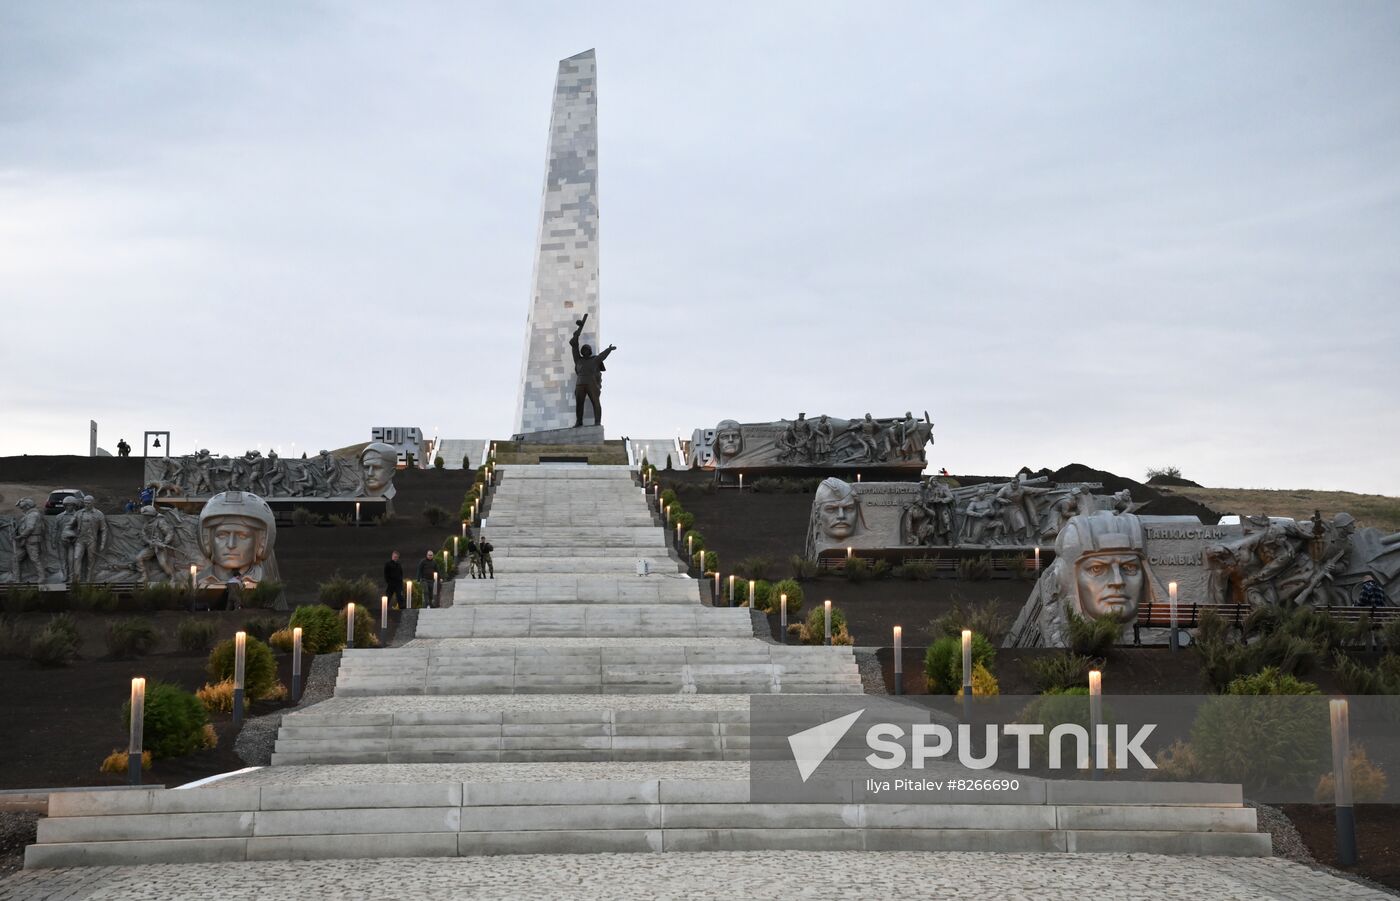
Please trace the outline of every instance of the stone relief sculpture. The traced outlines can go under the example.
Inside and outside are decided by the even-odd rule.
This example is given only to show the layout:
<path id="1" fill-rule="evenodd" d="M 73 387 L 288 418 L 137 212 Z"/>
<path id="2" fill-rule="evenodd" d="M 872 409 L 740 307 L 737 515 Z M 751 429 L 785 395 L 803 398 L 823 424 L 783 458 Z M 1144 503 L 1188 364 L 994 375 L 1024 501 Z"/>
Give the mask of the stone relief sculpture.
<path id="1" fill-rule="evenodd" d="M 1216 603 L 1246 603 L 1254 607 L 1270 605 L 1319 606 L 1351 604 L 1350 593 L 1336 578 L 1348 571 L 1356 525 L 1353 517 L 1346 513 L 1337 513 L 1329 524 L 1319 518 L 1305 526 L 1293 520 L 1274 520 L 1266 516 L 1246 517 L 1241 522 L 1245 537 L 1208 546 L 1202 551 L 1210 600 Z"/>
<path id="2" fill-rule="evenodd" d="M 1114 616 L 1125 628 L 1135 620 L 1140 605 L 1164 599 L 1165 593 L 1153 574 L 1146 551 L 1146 537 L 1143 522 L 1135 514 L 1100 511 L 1071 518 L 1060 531 L 1055 543 L 1056 559 L 1042 573 L 1004 642 L 1005 647 L 1067 647 L 1070 614 L 1091 620 Z"/>
<path id="3" fill-rule="evenodd" d="M 264 456 L 260 451 L 250 450 L 237 457 L 215 457 L 206 448 L 186 457 L 146 459 L 145 483 L 154 486 L 158 497 L 205 498 L 224 491 L 244 491 L 272 499 L 305 497 L 336 498 L 377 497 L 393 498 L 395 491 L 392 481 L 397 467 L 397 450 L 384 442 L 373 442 L 352 457 L 322 449 L 312 458 L 284 459 L 271 450 Z"/>
<path id="4" fill-rule="evenodd" d="M 956 498 L 947 484 L 939 480 L 931 478 L 921 484 L 918 499 L 905 508 L 901 532 L 902 544 L 912 546 L 954 546 L 957 542 L 957 526 L 955 522 Z"/>
<path id="5" fill-rule="evenodd" d="M 820 549 L 833 546 L 848 546 L 859 541 L 866 527 L 861 501 L 851 484 L 833 477 L 828 477 L 821 482 L 815 494 L 809 528 L 809 548 Z"/>
<path id="6" fill-rule="evenodd" d="M 995 495 L 994 503 L 1001 513 L 1003 521 L 1003 534 L 1031 543 L 1039 539 L 1041 532 L 1041 515 L 1036 496 L 1048 494 L 1050 489 L 1036 486 L 1048 482 L 1046 478 L 1026 479 L 1023 474 L 1002 486 Z"/>
<path id="7" fill-rule="evenodd" d="M 31 584 L 53 588 L 82 583 L 117 584 L 171 582 L 189 587 L 189 566 L 203 573 L 197 584 L 223 586 L 235 572 L 246 587 L 277 576 L 273 555 L 275 528 L 270 507 L 258 496 L 243 492 L 224 492 L 210 499 L 198 518 L 170 508 L 145 506 L 139 514 L 103 514 L 90 498 L 70 498 L 63 513 L 56 517 L 29 516 L 39 512 L 32 503 L 19 503 L 20 514 L 0 519 L 0 582 Z"/>
<path id="8" fill-rule="evenodd" d="M 927 415 L 922 422 L 907 412 L 904 418 L 877 419 L 867 413 L 861 418 L 846 421 L 823 414 L 812 420 L 800 412 L 795 419 L 775 422 L 742 424 L 732 419 L 723 420 L 713 430 L 713 441 L 693 441 L 696 463 L 720 470 L 805 469 L 849 469 L 862 467 L 921 470 L 926 462 L 926 445 L 931 442 L 932 424 Z M 709 430 L 697 430 L 697 436 Z"/>

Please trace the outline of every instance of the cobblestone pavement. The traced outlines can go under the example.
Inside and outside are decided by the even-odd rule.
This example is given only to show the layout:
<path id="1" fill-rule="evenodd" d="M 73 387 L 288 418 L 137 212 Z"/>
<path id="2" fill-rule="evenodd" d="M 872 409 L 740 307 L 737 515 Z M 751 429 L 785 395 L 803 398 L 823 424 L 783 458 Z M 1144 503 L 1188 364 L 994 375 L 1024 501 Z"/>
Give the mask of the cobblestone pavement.
<path id="1" fill-rule="evenodd" d="M 167 865 L 30 870 L 0 882 L 0 901 L 159 899 L 214 897 L 227 901 L 278 897 L 368 899 L 552 898 L 618 901 L 659 898 L 742 899 L 1034 899 L 1038 901 L 1079 901 L 1084 898 L 1237 901 L 1343 901 L 1393 898 L 1388 894 L 1282 859 L 1197 858 L 1115 854 L 1093 855 L 828 852 L 747 852 L 739 853 L 559 855 Z"/>

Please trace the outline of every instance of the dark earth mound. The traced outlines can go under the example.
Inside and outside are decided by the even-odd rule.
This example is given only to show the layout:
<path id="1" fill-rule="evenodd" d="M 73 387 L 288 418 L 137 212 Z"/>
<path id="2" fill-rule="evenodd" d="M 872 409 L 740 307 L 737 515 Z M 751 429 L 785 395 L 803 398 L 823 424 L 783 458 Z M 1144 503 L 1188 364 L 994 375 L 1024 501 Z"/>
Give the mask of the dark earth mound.
<path id="1" fill-rule="evenodd" d="M 1191 487 L 1200 488 L 1205 487 L 1191 480 L 1178 477 L 1165 475 L 1157 475 L 1149 479 L 1146 484 L 1169 487 Z"/>

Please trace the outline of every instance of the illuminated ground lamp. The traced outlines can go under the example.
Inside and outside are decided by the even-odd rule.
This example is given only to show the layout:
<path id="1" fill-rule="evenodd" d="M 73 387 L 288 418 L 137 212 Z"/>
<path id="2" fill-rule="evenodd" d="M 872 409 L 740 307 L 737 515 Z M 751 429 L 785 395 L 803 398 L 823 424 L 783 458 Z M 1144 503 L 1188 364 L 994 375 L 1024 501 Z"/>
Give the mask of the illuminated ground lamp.
<path id="1" fill-rule="evenodd" d="M 733 606 L 734 602 L 735 574 L 731 574 L 729 577 L 728 590 L 728 606 Z"/>
<path id="2" fill-rule="evenodd" d="M 832 603 L 830 599 L 824 600 L 824 643 L 827 647 L 832 645 L 832 632 L 831 619 Z"/>
<path id="3" fill-rule="evenodd" d="M 1034 547 L 1034 572 L 1039 573 L 1041 567 L 1040 552 L 1040 548 L 1038 545 Z"/>
<path id="4" fill-rule="evenodd" d="M 897 625 L 893 627 L 894 694 L 899 695 L 903 694 L 902 642 L 902 627 Z"/>
<path id="5" fill-rule="evenodd" d="M 669 527 L 671 519 L 671 504 L 667 504 L 664 510 L 666 523 Z"/>
<path id="6" fill-rule="evenodd" d="M 1342 866 L 1353 866 L 1357 860 L 1352 783 L 1352 775 L 1350 771 L 1349 706 L 1346 699 L 1334 699 L 1329 702 L 1331 729 L 1336 830 L 1337 863 Z"/>
<path id="7" fill-rule="evenodd" d="M 1170 619 L 1169 644 L 1172 651 L 1177 651 L 1179 647 L 1179 638 L 1177 608 L 1178 600 L 1178 583 L 1172 580 L 1168 585 L 1169 591 L 1169 605 Z"/>
<path id="8" fill-rule="evenodd" d="M 714 602 L 717 606 L 721 596 L 721 575 L 717 570 L 714 574 Z"/>
<path id="9" fill-rule="evenodd" d="M 302 627 L 297 626 L 292 629 L 292 688 L 291 692 L 293 703 L 299 702 L 301 694 L 302 660 Z"/>
<path id="10" fill-rule="evenodd" d="M 678 548 L 680 547 L 683 528 L 683 526 L 680 522 L 676 522 L 676 544 Z"/>
<path id="11" fill-rule="evenodd" d="M 453 555 L 455 559 L 460 557 L 460 546 L 459 542 L 460 540 L 458 536 L 453 536 L 454 548 Z"/>
<path id="12" fill-rule="evenodd" d="M 346 606 L 345 611 L 347 624 L 345 645 L 346 649 L 354 649 L 355 603 L 349 602 Z"/>
<path id="13" fill-rule="evenodd" d="M 693 545 L 694 534 L 686 535 L 687 539 L 687 548 L 688 556 L 693 560 L 695 553 Z"/>
<path id="14" fill-rule="evenodd" d="M 1100 728 L 1103 720 L 1102 713 L 1102 675 L 1100 670 L 1092 670 L 1088 673 L 1089 687 L 1089 699 L 1090 741 L 1092 758 L 1090 763 L 1092 779 L 1100 779 L 1100 767 L 1107 765 L 1106 733 L 1101 743 Z"/>
<path id="15" fill-rule="evenodd" d="M 197 588 L 197 565 L 191 564 L 189 568 L 190 574 L 191 589 L 190 600 L 190 612 L 192 613 L 196 611 Z"/>
<path id="16" fill-rule="evenodd" d="M 853 547 L 849 546 L 847 548 L 846 562 L 849 563 L 853 560 Z"/>
<path id="17" fill-rule="evenodd" d="M 465 539 L 468 525 L 467 521 L 463 521 L 461 525 L 461 538 Z M 475 509 L 473 504 L 473 516 L 474 514 L 474 509 Z"/>
<path id="18" fill-rule="evenodd" d="M 388 595 L 381 596 L 381 609 L 380 632 L 381 645 L 385 644 L 385 639 L 387 635 L 389 605 L 388 602 Z"/>
<path id="19" fill-rule="evenodd" d="M 748 585 L 748 605 L 753 610 L 755 602 L 756 581 L 751 579 L 750 578 Z"/>
<path id="20" fill-rule="evenodd" d="M 962 694 L 966 697 L 970 697 L 973 693 L 972 673 L 973 669 L 972 658 L 972 638 L 973 634 L 971 630 L 964 629 L 961 633 L 962 665 Z"/>
<path id="21" fill-rule="evenodd" d="M 233 700 L 233 724 L 236 729 L 241 727 L 243 716 L 245 680 L 246 642 L 246 632 L 240 631 L 235 634 L 235 654 Z"/>
<path id="22" fill-rule="evenodd" d="M 861 473 L 857 472 L 857 482 L 860 483 L 861 481 Z"/>
<path id="23" fill-rule="evenodd" d="M 438 571 L 434 571 L 433 576 L 433 586 L 432 599 L 435 604 L 440 595 L 440 574 Z"/>
<path id="24" fill-rule="evenodd" d="M 742 491 L 743 489 L 743 474 L 741 471 L 738 475 L 739 490 Z"/>
<path id="25" fill-rule="evenodd" d="M 361 502 L 357 501 L 355 503 L 355 522 L 357 526 L 360 524 L 361 518 Z"/>
<path id="26" fill-rule="evenodd" d="M 787 640 L 787 595 L 784 593 L 780 595 L 780 635 L 781 641 L 785 644 Z"/>
<path id="27" fill-rule="evenodd" d="M 413 588 L 413 580 L 409 579 L 405 581 L 406 597 L 406 609 L 414 609 L 415 606 Z"/>
<path id="28" fill-rule="evenodd" d="M 128 762 L 129 784 L 140 785 L 141 779 L 145 689 L 146 680 L 142 677 L 134 677 L 131 681 Z"/>

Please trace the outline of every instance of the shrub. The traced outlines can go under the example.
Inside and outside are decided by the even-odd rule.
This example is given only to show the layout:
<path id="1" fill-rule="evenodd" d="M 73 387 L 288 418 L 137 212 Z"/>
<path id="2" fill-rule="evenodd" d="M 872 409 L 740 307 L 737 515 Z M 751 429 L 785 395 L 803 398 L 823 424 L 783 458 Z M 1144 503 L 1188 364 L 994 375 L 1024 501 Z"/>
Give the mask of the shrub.
<path id="1" fill-rule="evenodd" d="M 770 593 L 772 610 L 776 611 L 779 607 L 778 598 L 783 594 L 787 594 L 787 607 L 790 618 L 802 609 L 804 594 L 802 586 L 796 581 L 792 579 L 785 579 L 773 584 Z"/>
<path id="2" fill-rule="evenodd" d="M 69 665 L 76 656 L 81 641 L 71 617 L 66 614 L 58 614 L 53 617 L 49 623 L 35 634 L 30 641 L 29 652 L 30 659 L 43 666 L 59 667 Z"/>
<path id="3" fill-rule="evenodd" d="M 990 579 L 992 575 L 992 563 L 990 555 L 985 555 L 960 559 L 957 566 L 958 578 L 965 581 L 985 581 Z"/>
<path id="4" fill-rule="evenodd" d="M 283 584 L 275 580 L 266 580 L 259 583 L 253 588 L 243 592 L 241 602 L 244 607 L 260 609 L 270 609 L 274 607 L 283 591 Z"/>
<path id="5" fill-rule="evenodd" d="M 278 653 L 291 653 L 293 649 L 294 638 L 291 628 L 282 628 L 272 633 L 268 638 L 267 642 L 270 648 Z"/>
<path id="6" fill-rule="evenodd" d="M 366 607 L 357 605 L 355 612 L 355 618 L 354 631 L 356 648 L 366 648 L 378 646 L 378 641 L 375 618 Z M 337 615 L 337 627 L 342 637 L 346 631 L 346 611 L 342 610 Z M 415 592 L 419 589 L 415 583 Z"/>
<path id="7" fill-rule="evenodd" d="M 36 588 L 20 588 L 8 590 L 1 596 L 4 613 L 12 615 L 38 610 L 42 607 L 45 593 Z"/>
<path id="8" fill-rule="evenodd" d="M 350 526 L 354 524 L 354 517 L 350 514 L 330 514 L 325 518 L 329 525 L 340 527 Z"/>
<path id="9" fill-rule="evenodd" d="M 231 678 L 213 683 L 207 683 L 195 692 L 196 697 L 209 713 L 231 713 L 233 709 L 234 684 Z M 248 693 L 245 689 L 244 702 L 244 709 L 246 712 L 250 699 Z"/>
<path id="10" fill-rule="evenodd" d="M 938 639 L 926 650 L 925 663 L 925 673 L 929 691 L 956 695 L 962 687 L 962 660 L 961 637 L 949 635 Z M 994 646 L 981 634 L 975 632 L 972 637 L 972 661 L 974 669 L 980 664 L 990 672 L 996 653 Z"/>
<path id="11" fill-rule="evenodd" d="M 743 559 L 735 567 L 735 573 L 743 579 L 768 579 L 771 575 L 771 571 L 775 564 L 772 557 L 765 555 L 753 555 Z"/>
<path id="12" fill-rule="evenodd" d="M 882 580 L 890 577 L 892 569 L 891 565 L 888 561 L 882 560 L 877 560 L 872 564 L 870 572 L 871 576 L 876 580 Z"/>
<path id="13" fill-rule="evenodd" d="M 276 663 L 270 648 L 256 638 L 247 637 L 245 649 L 245 692 L 250 699 L 260 699 L 268 694 L 277 681 Z M 207 672 L 216 682 L 233 678 L 235 667 L 235 641 L 229 638 L 215 646 L 208 659 Z"/>
<path id="14" fill-rule="evenodd" d="M 813 607 L 801 629 L 802 642 L 809 644 L 823 644 L 825 639 L 825 621 L 824 604 Z M 838 637 L 847 631 L 847 622 L 843 611 L 833 605 L 831 611 L 831 630 L 833 638 L 833 644 L 850 643 L 838 641 Z"/>
<path id="15" fill-rule="evenodd" d="M 865 582 L 872 572 L 869 562 L 859 557 L 853 557 L 846 560 L 842 568 L 842 574 L 849 581 L 855 583 Z"/>
<path id="16" fill-rule="evenodd" d="M 114 621 L 107 627 L 106 642 L 109 653 L 114 658 L 125 659 L 146 655 L 152 651 L 158 643 L 158 634 L 153 626 L 148 620 L 136 618 Z"/>
<path id="17" fill-rule="evenodd" d="M 1349 695 L 1377 695 L 1400 694 L 1400 684 L 1394 684 L 1385 668 L 1381 666 L 1369 667 L 1359 663 L 1339 651 L 1334 654 L 1333 670 L 1343 691 Z M 1392 656 L 1388 659 L 1396 659 Z"/>
<path id="18" fill-rule="evenodd" d="M 322 519 L 320 515 L 311 511 L 303 506 L 295 506 L 292 512 L 291 519 L 294 526 L 312 526 L 319 525 Z"/>
<path id="19" fill-rule="evenodd" d="M 753 608 L 765 613 L 773 612 L 776 608 L 778 595 L 772 592 L 772 584 L 764 580 L 757 580 L 754 584 L 754 599 Z"/>
<path id="20" fill-rule="evenodd" d="M 1073 687 L 1087 685 L 1087 676 L 1089 671 L 1095 668 L 1095 661 L 1088 657 L 1071 653 L 1062 653 L 1032 659 L 1028 665 L 1038 692 L 1044 692 L 1069 689 Z"/>
<path id="21" fill-rule="evenodd" d="M 1000 694 L 999 683 L 995 676 L 982 663 L 975 663 L 973 669 L 972 678 L 973 696 L 995 696 Z"/>
<path id="22" fill-rule="evenodd" d="M 1041 724 L 1043 733 L 1032 736 L 1030 744 L 1038 761 L 1047 761 L 1050 748 L 1049 734 L 1055 727 L 1066 724 L 1077 724 L 1087 731 L 1090 724 L 1090 707 L 1087 686 L 1077 686 L 1061 691 L 1046 692 L 1031 702 L 1016 716 L 1016 722 L 1027 724 Z M 1072 767 L 1079 750 L 1078 743 L 1067 738 L 1059 742 L 1068 764 Z M 1104 710 L 1104 722 L 1111 722 L 1108 711 Z"/>
<path id="23" fill-rule="evenodd" d="M 116 594 L 109 588 L 103 585 L 87 584 L 81 584 L 70 588 L 69 593 L 70 606 L 74 609 L 81 610 L 91 610 L 99 612 L 112 612 L 117 609 L 118 603 Z"/>
<path id="24" fill-rule="evenodd" d="M 953 605 L 947 612 L 933 621 L 932 628 L 933 633 L 958 637 L 964 629 L 969 629 L 976 633 L 991 637 L 998 637 L 1004 634 L 1009 626 L 1008 618 L 1002 611 L 998 600 L 992 599 L 979 604 L 964 605 L 964 599 L 955 595 Z"/>
<path id="25" fill-rule="evenodd" d="M 892 573 L 895 577 L 911 581 L 926 581 L 934 579 L 937 573 L 937 566 L 931 561 L 916 561 L 907 562 L 894 568 Z"/>
<path id="26" fill-rule="evenodd" d="M 1271 667 L 1261 672 L 1232 681 L 1228 688 L 1230 695 L 1253 695 L 1249 701 L 1225 696 L 1209 698 L 1201 707 L 1191 728 L 1191 746 L 1202 767 L 1214 781 L 1243 783 L 1247 794 L 1272 787 L 1295 788 L 1310 786 L 1330 755 L 1329 721 L 1323 697 L 1316 697 L 1318 688 Z"/>
<path id="27" fill-rule="evenodd" d="M 1378 764 L 1371 762 L 1363 746 L 1353 743 L 1348 753 L 1353 801 L 1357 802 L 1372 803 L 1381 801 L 1384 797 L 1388 781 L 1383 769 Z M 1315 791 L 1315 800 L 1319 803 L 1332 803 L 1335 799 L 1335 774 L 1330 770 L 1320 778 Z"/>
<path id="28" fill-rule="evenodd" d="M 461 468 L 465 471 L 470 471 L 471 468 L 470 465 L 469 455 L 464 455 L 461 462 Z"/>
<path id="29" fill-rule="evenodd" d="M 250 638 L 254 638 L 260 641 L 266 642 L 269 636 L 280 629 L 284 623 L 280 618 L 272 617 L 258 617 L 247 620 L 244 624 L 243 629 Z"/>
<path id="30" fill-rule="evenodd" d="M 686 533 L 685 538 L 687 550 L 691 552 L 698 552 L 704 549 L 705 545 L 705 540 L 703 535 L 697 531 L 691 530 Z"/>
<path id="31" fill-rule="evenodd" d="M 1178 740 L 1158 754 L 1154 759 L 1158 770 L 1150 771 L 1149 778 L 1171 781 L 1189 782 L 1202 781 L 1204 774 L 1199 760 L 1189 742 Z"/>
<path id="32" fill-rule="evenodd" d="M 176 610 L 188 608 L 191 592 L 170 582 L 164 582 L 147 585 L 137 589 L 131 596 L 132 606 L 138 609 L 155 610 Z"/>
<path id="33" fill-rule="evenodd" d="M 328 580 L 318 585 L 318 602 L 337 609 L 343 608 L 346 603 L 353 602 L 360 606 L 376 602 L 382 597 L 377 584 L 364 575 L 352 580 L 336 574 Z"/>
<path id="34" fill-rule="evenodd" d="M 1229 625 L 1213 611 L 1206 611 L 1201 616 L 1193 646 L 1201 661 L 1203 674 L 1209 686 L 1216 692 L 1224 691 L 1231 682 L 1241 676 L 1257 673 L 1266 668 L 1273 668 L 1284 674 L 1301 676 L 1311 672 L 1320 658 L 1318 644 L 1290 632 L 1293 624 L 1310 631 L 1316 628 L 1316 623 L 1309 619 L 1276 618 L 1268 615 L 1251 616 L 1245 625 L 1246 634 L 1255 634 L 1255 639 L 1246 644 L 1229 641 Z"/>
<path id="35" fill-rule="evenodd" d="M 143 720 L 143 746 L 157 759 L 182 756 L 205 747 L 205 726 L 208 722 L 207 712 L 196 696 L 169 683 L 154 682 L 147 685 Z M 123 704 L 122 725 L 128 724 L 131 716 L 130 703 Z"/>
<path id="36" fill-rule="evenodd" d="M 673 510 L 673 524 L 679 524 L 683 532 L 692 528 L 695 522 L 695 515 L 688 511 L 683 511 L 675 515 Z"/>
<path id="37" fill-rule="evenodd" d="M 809 559 L 802 555 L 790 555 L 789 560 L 789 568 L 793 579 L 804 581 L 812 579 L 818 575 L 820 568 L 817 561 Z"/>
<path id="38" fill-rule="evenodd" d="M 129 752 L 125 749 L 114 749 L 102 762 L 99 767 L 99 771 L 105 774 L 124 775 L 128 773 L 129 767 Z M 152 760 L 150 751 L 143 750 L 141 755 L 143 771 L 150 767 Z"/>
<path id="39" fill-rule="evenodd" d="M 436 455 L 433 464 L 435 469 L 442 470 L 445 468 L 445 459 L 440 455 Z"/>
<path id="40" fill-rule="evenodd" d="M 698 551 L 696 557 L 703 555 L 702 564 L 702 572 L 711 573 L 718 571 L 719 562 L 717 553 L 713 551 Z"/>
<path id="41" fill-rule="evenodd" d="M 1147 480 L 1160 477 L 1175 478 L 1181 478 L 1181 471 L 1179 467 L 1172 465 L 1161 467 L 1151 467 L 1146 470 L 1146 476 Z"/>
<path id="42" fill-rule="evenodd" d="M 439 505 L 433 504 L 429 504 L 423 508 L 422 515 L 429 525 L 436 527 L 440 527 L 447 523 L 450 515 L 448 510 Z"/>
<path id="43" fill-rule="evenodd" d="M 1070 608 L 1066 606 L 1069 648 L 1071 653 L 1100 659 L 1108 656 L 1121 638 L 1122 630 L 1121 621 L 1115 616 L 1108 616 L 1095 619 L 1086 619 L 1081 617 Z"/>
<path id="44" fill-rule="evenodd" d="M 188 619 L 180 621 L 176 631 L 177 644 L 182 651 L 204 653 L 212 647 L 216 631 L 214 624 L 192 619 Z"/>
<path id="45" fill-rule="evenodd" d="M 309 605 L 296 608 L 289 620 L 288 628 L 302 627 L 303 649 L 310 654 L 333 653 L 343 646 L 344 629 L 336 611 L 326 605 Z"/>
<path id="46" fill-rule="evenodd" d="M 659 497 L 662 510 L 668 505 L 676 502 L 677 498 L 676 492 L 670 488 L 666 488 L 661 491 Z"/>
<path id="47" fill-rule="evenodd" d="M 1381 628 L 1381 640 L 1384 647 L 1390 654 L 1400 654 L 1400 618 L 1392 618 Z"/>

